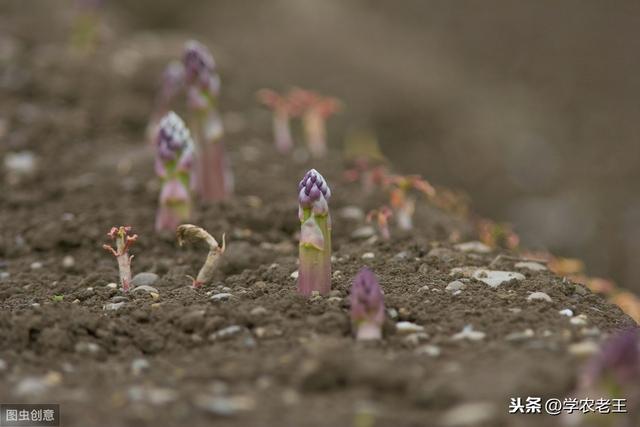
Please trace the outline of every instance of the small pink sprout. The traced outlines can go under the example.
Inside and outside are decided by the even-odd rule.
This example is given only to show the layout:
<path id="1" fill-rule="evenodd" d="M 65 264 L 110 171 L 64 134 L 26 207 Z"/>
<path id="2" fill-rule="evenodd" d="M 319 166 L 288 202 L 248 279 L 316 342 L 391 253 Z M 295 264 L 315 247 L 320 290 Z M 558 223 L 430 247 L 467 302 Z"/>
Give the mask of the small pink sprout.
<path id="1" fill-rule="evenodd" d="M 301 112 L 307 145 L 313 157 L 324 157 L 327 151 L 326 132 L 326 120 L 332 115 L 341 110 L 341 104 L 337 98 L 329 97 L 324 97 L 315 92 L 298 88 L 292 90 L 288 96 L 294 110 Z"/>
<path id="2" fill-rule="evenodd" d="M 351 304 L 351 312 L 352 328 L 357 340 L 378 340 L 382 339 L 382 330 L 385 318 L 384 297 L 381 288 L 375 275 L 372 271 L 365 267 L 358 272 L 353 281 L 350 298 Z"/>
<path id="3" fill-rule="evenodd" d="M 285 154 L 289 152 L 293 147 L 293 139 L 291 134 L 290 119 L 294 114 L 294 110 L 292 104 L 286 96 L 281 95 L 270 89 L 262 89 L 257 93 L 258 101 L 273 111 L 273 132 L 274 142 L 276 147 L 280 153 Z"/>
<path id="4" fill-rule="evenodd" d="M 116 258 L 118 263 L 119 273 L 122 290 L 125 293 L 129 291 L 131 280 L 131 261 L 134 256 L 128 254 L 128 250 L 138 238 L 137 234 L 130 236 L 128 232 L 132 231 L 130 226 L 122 226 L 118 227 L 112 227 L 107 236 L 116 242 L 116 250 L 110 245 L 106 244 L 102 245 L 104 249 L 112 253 Z"/>
<path id="5" fill-rule="evenodd" d="M 374 220 L 376 221 L 378 230 L 381 236 L 385 240 L 390 240 L 389 219 L 393 216 L 393 212 L 389 207 L 385 205 L 378 209 L 374 209 L 369 212 L 366 217 L 367 222 L 371 222 Z"/>
<path id="6" fill-rule="evenodd" d="M 400 228 L 404 230 L 411 230 L 413 227 L 413 215 L 415 211 L 415 198 L 409 193 L 413 190 L 423 194 L 430 198 L 434 197 L 436 193 L 435 189 L 428 182 L 417 175 L 400 176 L 398 175 L 392 175 L 386 178 L 386 183 L 390 190 L 390 202 L 395 214 L 397 223 Z"/>

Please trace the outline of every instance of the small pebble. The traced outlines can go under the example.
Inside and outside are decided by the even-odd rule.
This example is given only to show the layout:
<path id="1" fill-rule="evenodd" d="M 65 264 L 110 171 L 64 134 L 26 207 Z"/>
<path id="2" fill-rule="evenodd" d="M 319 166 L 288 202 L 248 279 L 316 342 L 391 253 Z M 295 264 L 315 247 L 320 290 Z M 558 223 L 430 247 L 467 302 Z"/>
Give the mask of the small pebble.
<path id="1" fill-rule="evenodd" d="M 75 265 L 75 260 L 73 256 L 69 255 L 66 255 L 62 260 L 62 267 L 66 269 L 70 269 L 74 267 Z"/>
<path id="2" fill-rule="evenodd" d="M 210 299 L 213 301 L 226 301 L 233 297 L 234 296 L 230 293 L 217 293 L 219 294 L 212 295 Z"/>
<path id="3" fill-rule="evenodd" d="M 429 269 L 429 267 L 427 263 L 424 263 L 420 265 L 418 269 L 418 273 L 424 275 L 428 273 Z"/>
<path id="4" fill-rule="evenodd" d="M 429 286 L 425 285 L 421 287 L 417 290 L 420 292 L 424 292 L 429 290 Z"/>
<path id="5" fill-rule="evenodd" d="M 491 248 L 483 243 L 478 241 L 469 241 L 471 242 L 466 242 L 454 245 L 454 249 L 464 252 L 487 253 L 491 252 Z"/>
<path id="6" fill-rule="evenodd" d="M 420 342 L 425 341 L 429 339 L 429 335 L 427 333 L 423 332 L 418 332 L 414 333 L 411 333 L 407 335 L 404 339 L 405 342 L 411 345 L 415 346 L 419 344 Z"/>
<path id="7" fill-rule="evenodd" d="M 533 271 L 543 271 L 547 270 L 547 267 L 542 264 L 535 262 L 519 262 L 514 265 L 515 268 L 523 269 L 527 269 Z"/>
<path id="8" fill-rule="evenodd" d="M 458 281 L 449 282 L 445 289 L 446 290 L 452 292 L 459 291 L 465 289 L 466 286 L 464 282 Z"/>
<path id="9" fill-rule="evenodd" d="M 411 322 L 405 321 L 401 321 L 396 324 L 396 331 L 400 334 L 408 334 L 413 333 L 420 332 L 424 331 L 424 327 L 421 326 Z"/>
<path id="10" fill-rule="evenodd" d="M 21 151 L 23 152 L 6 153 L 4 160 L 4 166 L 10 174 L 22 176 L 23 175 L 30 175 L 36 170 L 36 160 L 34 154 L 29 151 Z"/>
<path id="11" fill-rule="evenodd" d="M 447 410 L 442 417 L 441 424 L 445 427 L 469 427 L 483 425 L 497 425 L 490 422 L 495 419 L 499 412 L 494 403 L 482 402 L 470 402 L 457 405 L 452 408 Z"/>
<path id="12" fill-rule="evenodd" d="M 34 262 L 30 264 L 30 268 L 33 270 L 41 269 L 43 267 L 43 263 L 41 262 Z"/>
<path id="13" fill-rule="evenodd" d="M 441 350 L 440 347 L 433 345 L 427 344 L 417 348 L 415 351 L 416 354 L 427 355 L 431 357 L 437 357 L 441 354 Z"/>
<path id="14" fill-rule="evenodd" d="M 356 206 L 346 206 L 339 211 L 339 215 L 343 218 L 346 219 L 357 220 L 355 221 L 363 220 L 365 216 L 364 211 L 360 208 Z"/>
<path id="15" fill-rule="evenodd" d="M 505 340 L 510 341 L 520 341 L 528 339 L 534 337 L 534 331 L 531 329 L 526 329 L 525 331 L 519 332 L 515 332 L 511 333 L 506 336 L 505 335 Z"/>
<path id="16" fill-rule="evenodd" d="M 245 331 L 245 327 L 238 325 L 232 325 L 227 327 L 210 334 L 209 339 L 214 340 L 226 339 Z"/>
<path id="17" fill-rule="evenodd" d="M 157 274 L 149 272 L 142 272 L 135 275 L 131 281 L 131 286 L 135 288 L 143 286 L 152 286 L 156 283 L 159 278 Z"/>
<path id="18" fill-rule="evenodd" d="M 126 302 L 130 299 L 128 297 L 120 295 L 117 295 L 111 298 L 111 302 L 116 303 Z"/>
<path id="19" fill-rule="evenodd" d="M 585 357 L 590 356 L 599 352 L 599 346 L 595 342 L 591 341 L 582 341 L 582 342 L 571 344 L 568 348 L 568 352 L 573 355 L 579 357 Z"/>
<path id="20" fill-rule="evenodd" d="M 74 348 L 76 352 L 80 353 L 95 354 L 99 352 L 101 348 L 98 344 L 91 342 L 77 342 Z"/>
<path id="21" fill-rule="evenodd" d="M 398 311 L 394 308 L 388 308 L 387 311 L 388 316 L 392 319 L 396 319 L 398 316 Z"/>
<path id="22" fill-rule="evenodd" d="M 207 411 L 219 416 L 231 416 L 241 411 L 245 411 L 252 410 L 255 406 L 254 400 L 248 397 L 241 396 L 231 397 L 218 397 L 203 395 L 196 395 L 195 402 L 196 406 L 203 410 Z"/>
<path id="23" fill-rule="evenodd" d="M 580 314 L 580 315 L 573 317 L 570 319 L 570 323 L 573 325 L 579 326 L 583 326 L 587 324 L 587 320 L 588 320 L 587 316 L 584 314 Z"/>
<path id="24" fill-rule="evenodd" d="M 366 239 L 371 237 L 375 235 L 376 232 L 374 228 L 370 226 L 364 226 L 358 228 L 351 233 L 351 237 L 355 239 Z"/>
<path id="25" fill-rule="evenodd" d="M 107 288 L 112 289 L 116 289 L 118 288 L 118 284 L 114 283 L 110 283 L 106 285 Z"/>
<path id="26" fill-rule="evenodd" d="M 154 287 L 147 285 L 141 285 L 137 286 L 130 292 L 135 293 L 142 291 L 145 291 L 149 293 L 152 293 L 159 294 L 159 291 Z"/>
<path id="27" fill-rule="evenodd" d="M 267 313 L 267 309 L 261 306 L 257 306 L 250 311 L 250 314 L 254 316 L 261 316 L 266 314 Z"/>
<path id="28" fill-rule="evenodd" d="M 0 371 L 3 371 L 7 369 L 8 365 L 7 363 L 4 359 L 0 359 Z"/>
<path id="29" fill-rule="evenodd" d="M 8 279 L 10 277 L 10 273 L 8 272 L 0 272 L 0 281 L 2 281 Z"/>
<path id="30" fill-rule="evenodd" d="M 602 334 L 598 327 L 592 327 L 590 328 L 582 328 L 580 332 L 583 336 L 588 337 L 597 337 Z"/>
<path id="31" fill-rule="evenodd" d="M 573 311 L 570 309 L 564 309 L 559 311 L 559 314 L 564 316 L 571 317 L 573 316 Z"/>
<path id="32" fill-rule="evenodd" d="M 39 395 L 45 392 L 49 387 L 49 385 L 46 380 L 42 377 L 26 377 L 21 380 L 15 387 L 15 395 L 22 397 L 30 396 Z"/>
<path id="33" fill-rule="evenodd" d="M 114 311 L 119 309 L 125 305 L 127 303 L 123 302 L 120 302 L 116 303 L 112 303 L 106 304 L 103 306 L 103 310 L 111 311 L 112 310 Z"/>
<path id="34" fill-rule="evenodd" d="M 548 302 L 552 302 L 552 301 L 551 297 L 547 294 L 543 292 L 533 292 L 527 297 L 527 301 L 531 301 L 542 300 Z"/>
<path id="35" fill-rule="evenodd" d="M 291 273 L 290 277 L 294 279 L 298 279 L 299 275 L 299 271 L 297 270 L 292 273 Z"/>
<path id="36" fill-rule="evenodd" d="M 138 376 L 144 371 L 148 370 L 150 366 L 149 362 L 146 359 L 142 358 L 137 358 L 132 361 L 131 366 L 131 371 L 134 376 Z"/>
<path id="37" fill-rule="evenodd" d="M 462 340 L 479 341 L 484 339 L 486 335 L 484 332 L 478 331 L 473 330 L 472 325 L 466 325 L 461 332 L 454 334 L 452 337 L 453 340 Z"/>
<path id="38" fill-rule="evenodd" d="M 375 254 L 372 252 L 366 252 L 368 253 L 364 253 L 361 257 L 363 259 L 371 259 L 375 258 Z"/>
<path id="39" fill-rule="evenodd" d="M 502 271 L 494 271 L 490 270 L 478 269 L 472 275 L 473 278 L 482 282 L 494 288 L 506 282 L 509 282 L 513 280 L 524 280 L 525 276 L 521 274 L 516 272 Z"/>
<path id="40" fill-rule="evenodd" d="M 406 251 L 402 251 L 393 256 L 395 260 L 404 260 L 408 258 L 408 254 Z"/>

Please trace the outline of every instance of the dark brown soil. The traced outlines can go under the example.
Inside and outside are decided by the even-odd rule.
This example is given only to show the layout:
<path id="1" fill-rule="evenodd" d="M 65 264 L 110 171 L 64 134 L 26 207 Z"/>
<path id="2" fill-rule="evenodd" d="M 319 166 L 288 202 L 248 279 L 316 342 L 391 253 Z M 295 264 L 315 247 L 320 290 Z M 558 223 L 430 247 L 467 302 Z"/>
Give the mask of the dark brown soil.
<path id="1" fill-rule="evenodd" d="M 154 80 L 166 59 L 179 54 L 181 39 L 164 38 L 137 42 L 164 46 L 158 51 L 148 48 L 130 72 L 114 73 L 114 57 L 126 63 L 126 46 L 131 40 L 115 37 L 89 60 L 69 56 L 65 44 L 9 37 L 15 48 L 3 66 L 0 113 L 6 125 L 0 157 L 11 151 L 31 150 L 38 158 L 37 174 L 17 181 L 0 180 L 0 272 L 10 273 L 0 281 L 0 358 L 7 365 L 0 372 L 0 402 L 59 402 L 65 426 L 405 426 L 455 425 L 452 411 L 471 403 L 485 403 L 477 421 L 466 425 L 507 426 L 558 425 L 555 417 L 506 415 L 510 396 L 563 397 L 572 391 L 581 359 L 567 349 L 573 344 L 601 338 L 605 333 L 634 323 L 627 315 L 586 289 L 548 273 L 517 270 L 509 257 L 492 265 L 496 270 L 521 271 L 527 278 L 492 288 L 472 278 L 457 296 L 445 290 L 454 267 L 490 265 L 499 252 L 480 254 L 456 250 L 448 240 L 456 231 L 466 240 L 474 239 L 467 222 L 426 205 L 419 206 L 414 234 L 395 233 L 392 242 L 367 242 L 349 237 L 363 222 L 342 218 L 341 207 L 373 208 L 377 203 L 342 181 L 342 163 L 337 149 L 323 162 L 296 162 L 280 157 L 269 142 L 268 116 L 248 99 L 236 111 L 226 114 L 227 141 L 236 174 L 237 196 L 228 202 L 198 207 L 193 221 L 217 236 L 228 233 L 226 260 L 215 281 L 201 290 L 191 289 L 186 275 L 196 273 L 205 251 L 201 248 L 178 249 L 173 236 L 160 236 L 153 231 L 158 185 L 153 176 L 152 153 L 142 136 L 154 95 Z M 334 220 L 334 272 L 331 296 L 306 300 L 296 295 L 292 273 L 296 270 L 298 221 L 295 188 L 300 177 L 311 166 L 324 173 L 333 189 L 331 204 Z M 351 339 L 348 294 L 353 275 L 365 264 L 378 273 L 388 307 L 396 314 L 388 319 L 384 341 L 367 345 Z M 116 261 L 101 248 L 111 225 L 129 224 L 140 237 L 133 250 L 133 271 L 158 273 L 158 298 L 141 291 L 125 296 L 106 285 L 117 280 Z M 397 321 L 409 321 L 424 327 L 425 336 L 397 334 Z M 487 335 L 478 341 L 452 339 L 467 324 Z M 586 325 L 575 325 L 557 311 L 568 308 L 587 317 Z M 531 292 L 546 292 L 553 301 L 526 301 Z M 535 335 L 518 341 L 504 338 L 531 328 Z M 229 88 L 244 83 L 233 79 L 233 70 L 225 70 Z M 224 337 L 215 334 L 233 325 L 236 332 Z M 106 304 L 125 302 L 119 310 L 104 310 Z M 213 301 L 212 294 L 231 293 L 229 299 Z M 74 266 L 62 265 L 66 256 L 73 256 Z M 375 258 L 362 259 L 370 251 Z"/>

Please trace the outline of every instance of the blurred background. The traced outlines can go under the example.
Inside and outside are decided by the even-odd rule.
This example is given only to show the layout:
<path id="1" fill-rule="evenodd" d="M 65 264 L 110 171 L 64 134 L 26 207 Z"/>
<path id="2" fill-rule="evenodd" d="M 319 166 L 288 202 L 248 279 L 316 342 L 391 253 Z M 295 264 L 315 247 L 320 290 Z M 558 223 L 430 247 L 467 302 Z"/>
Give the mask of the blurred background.
<path id="1" fill-rule="evenodd" d="M 111 19 L 132 34 L 148 32 L 198 38 L 210 46 L 222 69 L 227 107 L 240 111 L 255 107 L 254 91 L 265 86 L 283 90 L 295 84 L 342 98 L 347 109 L 331 126 L 331 144 L 340 148 L 345 130 L 353 124 L 373 128 L 396 170 L 406 173 L 420 173 L 434 183 L 468 191 L 475 210 L 481 215 L 513 223 L 525 246 L 585 260 L 590 274 L 613 278 L 625 286 L 640 290 L 635 280 L 640 270 L 636 257 L 640 250 L 640 140 L 640 1 L 514 1 L 336 0 L 236 0 L 210 1 L 104 0 Z M 35 7 L 38 2 L 24 2 L 21 7 Z"/>

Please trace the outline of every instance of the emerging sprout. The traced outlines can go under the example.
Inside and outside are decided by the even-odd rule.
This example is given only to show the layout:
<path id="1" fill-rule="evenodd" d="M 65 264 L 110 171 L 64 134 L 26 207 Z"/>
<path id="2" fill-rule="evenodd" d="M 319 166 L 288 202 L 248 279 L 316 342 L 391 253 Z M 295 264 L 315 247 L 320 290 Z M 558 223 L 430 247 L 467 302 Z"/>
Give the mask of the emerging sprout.
<path id="1" fill-rule="evenodd" d="M 640 328 L 634 326 L 617 332 L 608 339 L 602 346 L 600 353 L 594 356 L 583 371 L 579 381 L 577 393 L 589 397 L 605 397 L 609 399 L 625 399 L 629 418 L 625 418 L 624 422 L 609 424 L 605 425 L 627 426 L 638 425 L 640 404 Z"/>
<path id="2" fill-rule="evenodd" d="M 305 175 L 298 185 L 299 218 L 301 223 L 301 231 L 299 247 L 299 263 L 298 292 L 305 296 L 309 296 L 315 291 L 325 295 L 331 288 L 331 220 L 329 212 L 328 201 L 331 196 L 331 192 L 325 179 L 315 169 L 311 169 Z"/>
<path id="3" fill-rule="evenodd" d="M 197 226 L 189 224 L 182 224 L 177 229 L 176 235 L 179 246 L 181 246 L 186 242 L 195 242 L 202 239 L 209 247 L 209 252 L 204 264 L 201 268 L 196 278 L 189 276 L 192 280 L 192 287 L 199 288 L 211 280 L 212 276 L 218 265 L 222 254 L 225 252 L 226 248 L 225 234 L 222 235 L 222 245 L 220 246 L 216 240 L 205 230 Z"/>
<path id="4" fill-rule="evenodd" d="M 289 96 L 290 101 L 295 109 L 301 112 L 303 125 L 307 144 L 310 152 L 313 157 L 324 157 L 327 151 L 326 134 L 326 119 L 341 109 L 339 101 L 335 98 L 329 97 L 324 97 L 312 91 L 300 89 L 294 89 Z"/>
<path id="5" fill-rule="evenodd" d="M 190 127 L 196 143 L 197 151 L 196 179 L 193 184 L 204 201 L 217 201 L 227 198 L 233 191 L 233 178 L 222 140 L 223 132 L 222 122 L 218 110 L 218 98 L 220 87 L 220 79 L 215 70 L 215 61 L 205 46 L 195 41 L 189 41 L 186 45 L 183 59 L 187 89 L 188 106 L 191 112 L 191 120 Z"/>
<path id="6" fill-rule="evenodd" d="M 401 176 L 393 175 L 386 179 L 387 185 L 391 187 L 390 194 L 390 203 L 394 211 L 396 217 L 396 221 L 399 227 L 404 230 L 411 230 L 413 226 L 413 216 L 415 209 L 415 205 L 416 199 L 410 194 L 411 190 L 415 190 L 429 197 L 435 196 L 435 190 L 427 181 L 416 175 Z"/>
<path id="7" fill-rule="evenodd" d="M 347 163 L 348 168 L 345 172 L 345 177 L 348 182 L 360 181 L 364 194 L 370 194 L 376 186 L 382 186 L 384 183 L 384 178 L 388 175 L 386 166 L 387 160 L 381 151 L 377 139 L 371 131 L 358 129 L 349 131 L 345 140 L 344 157 Z"/>
<path id="8" fill-rule="evenodd" d="M 599 354 L 593 357 L 587 367 L 581 380 L 583 387 L 590 388 L 598 385 L 606 387 L 614 394 L 624 391 L 625 387 L 632 386 L 640 387 L 640 328 L 635 327 L 618 331 L 604 343 Z M 636 391 L 640 392 L 640 388 Z"/>
<path id="9" fill-rule="evenodd" d="M 285 97 L 270 89 L 262 89 L 257 94 L 258 100 L 264 105 L 273 111 L 273 132 L 274 142 L 277 150 L 283 154 L 289 153 L 293 146 L 293 139 L 291 134 L 290 119 L 294 113 L 291 102 Z"/>
<path id="10" fill-rule="evenodd" d="M 371 222 L 375 219 L 377 225 L 378 231 L 384 240 L 390 240 L 389 218 L 393 216 L 393 212 L 389 207 L 385 205 L 378 209 L 371 210 L 368 214 L 366 218 L 367 222 Z"/>
<path id="11" fill-rule="evenodd" d="M 171 103 L 178 95 L 184 87 L 185 71 L 183 64 L 179 61 L 171 61 L 167 66 L 163 72 L 160 90 L 157 96 L 153 113 L 147 128 L 147 134 L 150 141 L 154 142 L 158 131 L 158 126 L 160 121 L 170 110 Z"/>
<path id="12" fill-rule="evenodd" d="M 384 300 L 383 294 L 375 274 L 365 266 L 358 273 L 354 279 L 351 289 L 351 312 L 352 328 L 357 340 L 378 340 L 382 338 L 382 329 L 385 317 Z"/>
<path id="13" fill-rule="evenodd" d="M 131 226 L 122 226 L 118 227 L 112 227 L 110 231 L 107 235 L 116 243 L 116 250 L 110 245 L 104 244 L 103 248 L 111 253 L 116 257 L 118 264 L 121 287 L 123 292 L 128 293 L 131 281 L 131 260 L 134 258 L 128 254 L 128 250 L 139 237 L 135 234 L 130 237 L 129 233 L 131 230 Z"/>
<path id="14" fill-rule="evenodd" d="M 506 223 L 499 223 L 486 219 L 482 219 L 477 222 L 476 226 L 481 241 L 492 248 L 501 247 L 507 248 L 512 250 L 517 249 L 520 240 L 518 235 L 515 233 L 510 225 Z"/>
<path id="15" fill-rule="evenodd" d="M 162 181 L 159 203 L 159 208 L 157 213 L 155 227 L 157 231 L 169 230 L 174 231 L 177 226 L 190 218 L 192 207 L 190 192 L 190 181 L 193 162 L 194 150 L 189 131 L 180 117 L 173 112 L 169 112 L 160 122 L 156 140 L 156 172 Z"/>

